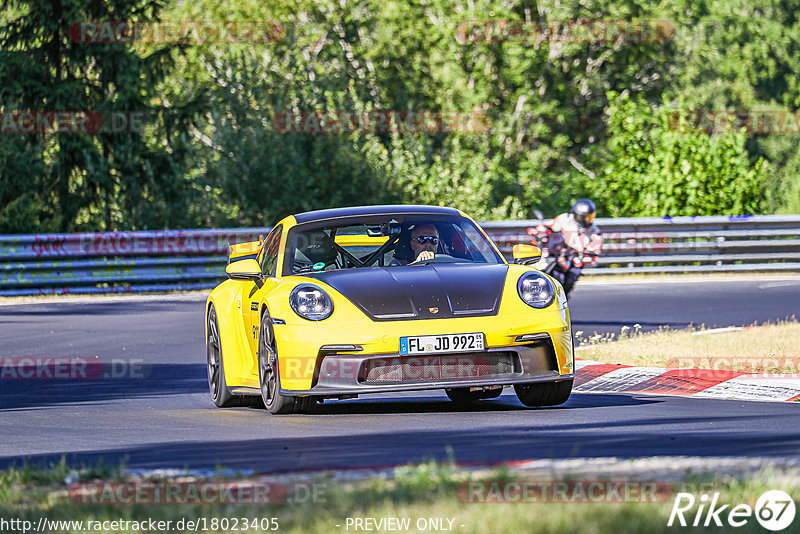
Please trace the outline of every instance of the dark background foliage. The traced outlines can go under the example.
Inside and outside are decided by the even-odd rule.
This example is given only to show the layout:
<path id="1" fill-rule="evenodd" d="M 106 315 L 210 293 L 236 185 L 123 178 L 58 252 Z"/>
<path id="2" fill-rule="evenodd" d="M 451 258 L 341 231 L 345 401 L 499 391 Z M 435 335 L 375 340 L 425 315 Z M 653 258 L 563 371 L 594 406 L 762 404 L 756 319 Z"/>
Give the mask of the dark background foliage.
<path id="1" fill-rule="evenodd" d="M 596 199 L 603 216 L 734 214 L 800 212 L 800 134 L 717 134 L 676 131 L 671 121 L 674 110 L 800 110 L 800 7 L 795 1 L 682 0 L 659 6 L 643 0 L 568 3 L 431 0 L 416 3 L 399 0 L 312 1 L 200 0 L 12 0 L 0 9 L 0 111 L 87 110 L 143 113 L 147 118 L 144 129 L 117 134 L 0 134 L 0 229 L 1 233 L 268 225 L 290 213 L 332 206 L 394 202 L 454 205 L 480 219 L 529 218 L 537 207 L 550 215 L 564 210 L 578 196 Z M 80 43 L 69 38 L 69 26 L 75 22 L 105 20 L 278 21 L 286 31 L 273 43 Z M 286 112 L 340 110 L 456 111 L 485 113 L 490 128 L 479 133 L 286 133 L 275 127 L 275 118 Z M 474 40 L 457 38 L 460 23 L 471 20 L 561 21 L 578 19 L 666 21 L 658 40 L 566 41 Z"/>

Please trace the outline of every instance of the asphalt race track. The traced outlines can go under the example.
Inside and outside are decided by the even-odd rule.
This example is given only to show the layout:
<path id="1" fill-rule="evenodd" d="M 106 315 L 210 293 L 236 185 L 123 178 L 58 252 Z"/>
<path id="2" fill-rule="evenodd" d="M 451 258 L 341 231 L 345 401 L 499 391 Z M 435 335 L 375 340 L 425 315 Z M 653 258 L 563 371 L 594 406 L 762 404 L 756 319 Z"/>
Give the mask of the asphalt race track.
<path id="1" fill-rule="evenodd" d="M 0 379 L 0 466 L 21 462 L 28 455 L 35 461 L 50 461 L 65 456 L 77 465 L 102 458 L 115 463 L 124 460 L 130 468 L 213 468 L 219 465 L 260 472 L 278 472 L 322 468 L 379 467 L 451 455 L 461 463 L 482 463 L 543 458 L 675 456 L 800 456 L 800 403 L 770 403 L 622 394 L 574 394 L 564 407 L 531 410 L 521 405 L 511 391 L 470 411 L 460 411 L 440 391 L 363 397 L 358 400 L 327 402 L 309 415 L 278 417 L 256 408 L 216 409 L 207 394 L 202 298 L 182 296 L 0 306 L 0 357 L 79 357 L 99 360 L 138 361 L 145 378 L 47 379 Z M 575 330 L 613 332 L 637 323 L 646 329 L 704 324 L 708 327 L 741 325 L 785 318 L 800 312 L 800 280 L 731 280 L 616 284 L 579 283 L 571 303 Z"/>

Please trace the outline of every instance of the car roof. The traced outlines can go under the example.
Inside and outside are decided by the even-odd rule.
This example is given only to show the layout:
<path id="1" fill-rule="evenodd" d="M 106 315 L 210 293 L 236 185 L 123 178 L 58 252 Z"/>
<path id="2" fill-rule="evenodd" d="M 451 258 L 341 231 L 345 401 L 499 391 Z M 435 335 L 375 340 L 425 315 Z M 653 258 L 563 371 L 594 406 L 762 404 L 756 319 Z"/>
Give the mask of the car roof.
<path id="1" fill-rule="evenodd" d="M 450 207 L 419 205 L 377 205 L 373 206 L 363 206 L 336 208 L 312 211 L 294 215 L 297 224 L 301 224 L 309 222 L 338 218 L 356 216 L 365 216 L 395 214 L 399 215 L 414 214 L 463 216 L 458 210 Z"/>

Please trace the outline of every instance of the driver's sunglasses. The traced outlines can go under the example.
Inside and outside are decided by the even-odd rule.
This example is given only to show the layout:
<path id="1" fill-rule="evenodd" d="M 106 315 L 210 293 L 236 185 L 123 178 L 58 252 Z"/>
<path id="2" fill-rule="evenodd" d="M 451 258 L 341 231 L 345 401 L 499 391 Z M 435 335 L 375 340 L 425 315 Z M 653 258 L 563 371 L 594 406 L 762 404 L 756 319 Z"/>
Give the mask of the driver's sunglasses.
<path id="1" fill-rule="evenodd" d="M 415 238 L 414 239 L 420 244 L 425 244 L 426 242 L 431 244 L 435 246 L 439 244 L 439 238 L 435 236 L 419 236 Z"/>

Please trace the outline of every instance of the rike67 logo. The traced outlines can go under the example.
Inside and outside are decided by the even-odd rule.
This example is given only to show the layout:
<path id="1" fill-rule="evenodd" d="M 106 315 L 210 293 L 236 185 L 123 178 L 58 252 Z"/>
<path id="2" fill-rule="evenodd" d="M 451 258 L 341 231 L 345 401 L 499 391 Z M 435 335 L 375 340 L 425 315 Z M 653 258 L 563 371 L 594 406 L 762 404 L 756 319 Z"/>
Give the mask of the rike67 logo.
<path id="1" fill-rule="evenodd" d="M 754 516 L 758 523 L 764 528 L 771 531 L 780 531 L 791 525 L 795 517 L 796 508 L 793 499 L 786 492 L 779 490 L 770 490 L 761 495 L 758 499 L 754 508 L 746 504 L 739 504 L 731 508 L 730 504 L 718 505 L 720 493 L 716 492 L 711 495 L 703 494 L 698 500 L 691 493 L 677 493 L 667 526 L 675 524 L 682 526 L 706 527 L 713 526 L 741 527 L 749 522 Z M 697 503 L 696 513 L 691 512 Z"/>

